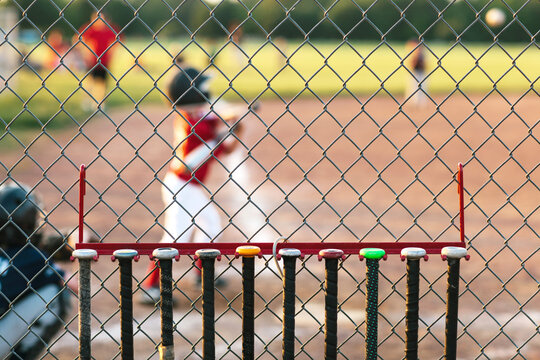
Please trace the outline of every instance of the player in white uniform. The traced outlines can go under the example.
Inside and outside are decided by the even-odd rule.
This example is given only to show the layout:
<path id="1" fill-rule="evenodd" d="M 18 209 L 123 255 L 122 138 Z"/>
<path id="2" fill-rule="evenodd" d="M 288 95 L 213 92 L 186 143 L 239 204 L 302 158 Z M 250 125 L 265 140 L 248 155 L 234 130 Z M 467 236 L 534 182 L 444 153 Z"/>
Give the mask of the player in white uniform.
<path id="1" fill-rule="evenodd" d="M 171 160 L 170 169 L 163 181 L 162 196 L 165 206 L 164 234 L 161 242 L 203 242 L 214 241 L 222 230 L 219 214 L 204 185 L 211 165 L 219 156 L 232 152 L 237 145 L 240 128 L 239 123 L 232 127 L 225 122 L 236 119 L 211 111 L 208 87 L 209 78 L 192 68 L 183 68 L 173 79 L 168 90 L 168 96 L 178 114 L 174 121 L 175 154 Z M 151 263 L 143 287 L 144 291 L 140 299 L 142 303 L 153 304 L 159 301 L 159 273 Z"/>

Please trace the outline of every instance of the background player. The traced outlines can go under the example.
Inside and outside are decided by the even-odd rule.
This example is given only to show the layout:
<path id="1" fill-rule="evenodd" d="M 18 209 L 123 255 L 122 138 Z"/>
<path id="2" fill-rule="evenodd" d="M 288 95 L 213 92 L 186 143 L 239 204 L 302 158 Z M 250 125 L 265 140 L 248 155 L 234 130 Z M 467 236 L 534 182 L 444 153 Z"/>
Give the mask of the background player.
<path id="1" fill-rule="evenodd" d="M 64 40 L 62 32 L 58 29 L 52 29 L 49 34 L 46 41 L 49 47 L 46 57 L 45 65 L 48 70 L 53 70 L 57 68 L 60 64 L 60 60 L 62 59 L 69 48 L 69 46 Z M 60 70 L 64 70 L 62 67 Z"/>
<path id="2" fill-rule="evenodd" d="M 40 241 L 39 222 L 40 212 L 38 200 L 25 187 L 12 183 L 0 185 L 0 358 L 7 358 L 31 360 L 39 356 L 44 347 L 63 326 L 65 317 L 69 309 L 69 293 L 64 286 L 64 272 L 50 259 L 49 255 L 38 249 Z"/>
<path id="3" fill-rule="evenodd" d="M 78 47 L 84 55 L 86 65 L 89 72 L 89 80 L 88 85 L 90 94 L 93 98 L 85 105 L 91 109 L 94 102 L 101 103 L 106 94 L 107 80 L 114 51 L 113 50 L 118 41 L 121 41 L 119 32 L 114 24 L 108 20 L 103 12 L 96 12 L 92 14 L 90 22 L 84 25 L 79 29 L 80 39 L 83 46 Z M 75 44 L 79 41 L 78 34 L 72 39 Z"/>
<path id="4" fill-rule="evenodd" d="M 174 121 L 174 131 L 175 153 L 171 162 L 169 171 L 163 180 L 162 197 L 165 204 L 164 234 L 161 242 L 203 242 L 214 241 L 222 230 L 219 214 L 216 207 L 210 199 L 204 184 L 211 166 L 219 156 L 232 152 L 238 144 L 238 139 L 241 129 L 240 124 L 229 125 L 228 123 L 238 119 L 225 109 L 217 113 L 210 108 L 211 101 L 208 87 L 210 78 L 193 68 L 183 68 L 173 79 L 169 87 L 167 95 L 178 115 Z M 143 284 L 143 294 L 140 299 L 142 303 L 153 304 L 159 301 L 159 273 L 151 263 L 148 276 Z M 198 281 L 200 281 L 200 273 L 198 273 Z"/>
<path id="5" fill-rule="evenodd" d="M 419 43 L 415 38 L 407 42 L 406 49 L 408 56 L 409 69 L 412 73 L 407 83 L 406 98 L 410 98 L 411 102 L 418 107 L 421 107 L 425 105 L 427 101 L 426 88 L 426 67 L 425 50 L 423 44 Z"/>

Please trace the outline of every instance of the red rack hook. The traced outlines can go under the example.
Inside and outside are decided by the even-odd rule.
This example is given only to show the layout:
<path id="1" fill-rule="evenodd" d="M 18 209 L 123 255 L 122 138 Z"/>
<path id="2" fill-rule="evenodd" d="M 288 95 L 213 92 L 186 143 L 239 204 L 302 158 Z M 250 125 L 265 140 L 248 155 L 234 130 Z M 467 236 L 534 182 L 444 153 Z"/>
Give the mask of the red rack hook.
<path id="1" fill-rule="evenodd" d="M 457 176 L 458 186 L 459 201 L 460 231 L 460 242 L 465 245 L 465 230 L 464 207 L 464 187 L 463 168 L 463 164 L 459 162 L 458 167 L 458 172 Z"/>
<path id="2" fill-rule="evenodd" d="M 79 182 L 79 218 L 78 231 L 79 235 L 78 240 L 79 244 L 83 242 L 83 237 L 84 215 L 84 197 L 86 193 L 86 168 L 84 164 L 80 165 Z"/>

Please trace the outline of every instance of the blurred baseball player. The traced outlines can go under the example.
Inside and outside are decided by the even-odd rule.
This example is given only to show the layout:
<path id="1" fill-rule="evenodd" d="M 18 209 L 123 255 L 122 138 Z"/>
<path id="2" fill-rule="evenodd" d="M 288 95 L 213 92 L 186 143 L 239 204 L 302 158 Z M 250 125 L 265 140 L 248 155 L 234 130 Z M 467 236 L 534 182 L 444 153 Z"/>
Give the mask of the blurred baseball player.
<path id="1" fill-rule="evenodd" d="M 49 255 L 38 248 L 41 238 L 39 227 L 40 212 L 38 199 L 25 187 L 12 183 L 0 185 L 0 359 L 35 359 L 58 331 L 65 325 L 64 320 L 70 306 L 69 292 L 65 290 L 64 272 L 50 259 Z"/>
<path id="2" fill-rule="evenodd" d="M 406 97 L 411 99 L 411 102 L 418 107 L 422 107 L 427 103 L 426 86 L 426 67 L 425 50 L 423 44 L 419 43 L 415 38 L 407 42 L 406 47 L 407 53 L 409 53 L 408 61 L 410 70 L 412 74 L 407 84 Z"/>
<path id="3" fill-rule="evenodd" d="M 165 204 L 164 234 L 161 242 L 205 242 L 214 241 L 222 230 L 219 214 L 204 185 L 211 166 L 221 155 L 232 152 L 238 144 L 238 139 L 241 128 L 238 123 L 232 124 L 237 118 L 236 114 L 227 113 L 227 109 L 217 110 L 210 107 L 210 96 L 208 85 L 210 78 L 190 67 L 180 70 L 170 84 L 167 95 L 178 115 L 174 121 L 174 132 L 175 152 L 170 165 L 170 169 L 163 180 L 162 197 Z M 152 263 L 143 286 L 144 291 L 140 299 L 142 303 L 153 304 L 159 301 L 159 272 L 155 270 Z M 200 281 L 200 272 L 198 272 L 198 281 Z"/>
<path id="4" fill-rule="evenodd" d="M 90 92 L 93 98 L 86 106 L 90 107 L 93 102 L 101 103 L 106 94 L 106 90 L 108 74 L 111 69 L 111 64 L 115 46 L 121 38 L 120 32 L 114 24 L 101 11 L 100 13 L 94 12 L 89 23 L 83 25 L 79 30 L 82 46 L 77 47 L 84 55 L 87 68 L 89 72 L 88 83 Z M 79 40 L 78 35 L 75 35 L 73 42 L 78 45 Z"/>

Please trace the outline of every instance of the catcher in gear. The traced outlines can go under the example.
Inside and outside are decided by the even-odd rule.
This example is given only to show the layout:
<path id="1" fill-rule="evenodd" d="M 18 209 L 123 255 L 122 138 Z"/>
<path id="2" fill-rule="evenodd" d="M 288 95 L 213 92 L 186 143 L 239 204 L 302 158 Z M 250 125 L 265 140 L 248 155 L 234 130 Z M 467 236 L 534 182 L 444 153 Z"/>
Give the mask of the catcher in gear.
<path id="1" fill-rule="evenodd" d="M 50 259 L 48 255 L 37 247 L 41 243 L 40 227 L 41 213 L 39 200 L 24 186 L 13 183 L 0 184 L 0 359 L 33 359 L 39 356 L 43 348 L 64 325 L 64 319 L 69 309 L 69 292 L 65 290 L 64 272 Z"/>
<path id="2" fill-rule="evenodd" d="M 164 232 L 161 242 L 205 242 L 214 241 L 222 231 L 220 216 L 204 185 L 211 167 L 217 158 L 234 150 L 238 143 L 238 139 L 241 129 L 238 122 L 230 124 L 238 119 L 238 111 L 232 113 L 230 108 L 222 108 L 218 111 L 216 105 L 210 106 L 209 77 L 191 67 L 181 69 L 173 79 L 167 91 L 168 98 L 174 109 L 178 114 L 174 121 L 174 141 L 175 151 L 171 159 L 170 168 L 163 181 L 162 196 L 165 207 Z M 140 299 L 142 303 L 154 305 L 159 299 L 159 273 L 151 263 L 147 277 L 143 285 L 144 291 Z M 200 273 L 198 273 L 198 281 L 200 281 Z"/>

